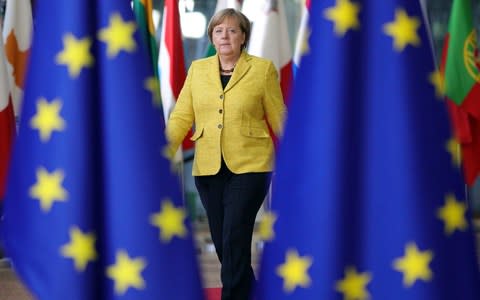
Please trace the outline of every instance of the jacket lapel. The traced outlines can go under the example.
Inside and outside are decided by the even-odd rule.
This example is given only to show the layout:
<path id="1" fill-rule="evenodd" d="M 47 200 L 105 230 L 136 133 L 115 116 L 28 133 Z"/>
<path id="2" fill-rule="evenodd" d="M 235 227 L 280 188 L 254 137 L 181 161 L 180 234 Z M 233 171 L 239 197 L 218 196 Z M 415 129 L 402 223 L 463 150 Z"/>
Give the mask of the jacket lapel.
<path id="1" fill-rule="evenodd" d="M 235 67 L 235 69 L 227 85 L 224 90 L 224 93 L 231 89 L 243 76 L 247 73 L 251 66 L 249 62 L 249 55 L 244 51 L 242 51 L 242 53 Z M 217 73 L 219 74 L 219 68 L 218 63 L 219 65 L 218 59 L 216 60 L 217 66 Z M 219 79 L 219 75 L 218 76 Z"/>
<path id="2" fill-rule="evenodd" d="M 221 92 L 223 89 L 221 84 L 219 66 L 218 54 L 209 58 L 209 65 L 207 73 L 207 75 L 209 78 L 209 82 L 213 83 L 215 87 L 215 89 Z"/>

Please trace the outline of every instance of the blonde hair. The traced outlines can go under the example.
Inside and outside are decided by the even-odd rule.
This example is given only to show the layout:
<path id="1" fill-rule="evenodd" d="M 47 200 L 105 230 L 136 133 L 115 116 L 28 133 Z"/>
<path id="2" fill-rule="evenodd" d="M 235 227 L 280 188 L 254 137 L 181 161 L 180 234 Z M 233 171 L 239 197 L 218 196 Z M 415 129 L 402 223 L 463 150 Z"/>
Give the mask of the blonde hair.
<path id="1" fill-rule="evenodd" d="M 210 42 L 213 44 L 212 34 L 214 27 L 220 24 L 227 18 L 234 18 L 238 23 L 241 30 L 245 35 L 245 40 L 242 45 L 242 49 L 245 49 L 247 47 L 250 37 L 251 29 L 251 25 L 250 21 L 244 14 L 239 11 L 232 8 L 227 8 L 222 10 L 221 10 L 214 14 L 210 20 L 207 31 Z"/>

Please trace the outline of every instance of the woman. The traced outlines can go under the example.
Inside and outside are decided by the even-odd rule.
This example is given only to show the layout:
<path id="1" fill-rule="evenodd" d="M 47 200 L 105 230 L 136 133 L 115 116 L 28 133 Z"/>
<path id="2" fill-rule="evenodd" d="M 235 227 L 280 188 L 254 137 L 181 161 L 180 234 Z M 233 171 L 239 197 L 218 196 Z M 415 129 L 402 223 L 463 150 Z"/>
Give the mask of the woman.
<path id="1" fill-rule="evenodd" d="M 251 242 L 256 215 L 267 193 L 274 159 L 274 146 L 268 128 L 267 121 L 275 134 L 280 136 L 286 111 L 275 67 L 270 61 L 249 55 L 244 50 L 250 38 L 250 21 L 241 13 L 233 9 L 226 9 L 216 13 L 209 22 L 208 35 L 217 52 L 215 56 L 194 61 L 189 70 L 187 78 L 168 122 L 166 132 L 169 143 L 168 152 L 172 157 L 190 128 L 195 124 L 195 132 L 191 138 L 195 143 L 195 153 L 192 173 L 203 205 L 206 211 L 212 239 L 221 264 L 222 300 L 241 299 L 248 300 L 255 277 L 251 265 Z"/>

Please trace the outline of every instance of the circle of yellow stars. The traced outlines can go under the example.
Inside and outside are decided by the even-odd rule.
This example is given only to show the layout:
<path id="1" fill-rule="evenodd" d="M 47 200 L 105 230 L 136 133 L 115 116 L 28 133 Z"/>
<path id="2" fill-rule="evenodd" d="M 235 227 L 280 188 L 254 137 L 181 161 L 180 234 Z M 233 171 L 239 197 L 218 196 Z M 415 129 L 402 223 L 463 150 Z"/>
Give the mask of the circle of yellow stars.
<path id="1" fill-rule="evenodd" d="M 72 33 L 68 32 L 62 36 L 62 49 L 58 51 L 53 60 L 58 66 L 65 66 L 70 78 L 77 79 L 83 71 L 94 67 L 95 59 L 92 53 L 93 38 L 88 36 L 76 36 Z M 115 294 L 122 295 L 130 288 L 144 289 L 146 285 L 142 273 L 148 265 L 143 257 L 130 257 L 127 251 L 121 250 L 116 253 L 115 262 L 106 268 L 106 276 L 114 281 Z M 39 201 L 41 210 L 48 213 L 55 203 L 67 202 L 69 194 L 63 184 L 65 177 L 65 171 L 60 169 L 50 172 L 43 166 L 39 166 L 36 171 L 35 181 L 28 191 L 30 197 Z M 97 32 L 97 38 L 106 44 L 106 54 L 109 59 L 114 59 L 122 51 L 129 53 L 136 51 L 137 47 L 134 36 L 137 29 L 135 21 L 125 21 L 119 13 L 111 13 L 107 26 Z M 39 97 L 36 103 L 36 110 L 30 120 L 29 124 L 31 129 L 38 131 L 39 140 L 44 143 L 49 143 L 56 132 L 61 133 L 67 129 L 67 122 L 62 114 L 63 100 L 58 98 L 49 101 L 44 97 Z M 69 239 L 59 249 L 59 256 L 72 260 L 74 268 L 79 272 L 84 272 L 90 264 L 95 262 L 98 258 L 98 254 L 95 245 L 97 239 L 94 232 L 83 231 L 77 226 L 72 226 L 69 231 Z M 162 242 L 168 242 L 175 236 L 183 237 L 187 235 L 187 231 L 183 221 L 187 216 L 182 208 L 175 208 L 169 200 L 162 204 L 161 212 L 151 216 L 152 224 L 160 228 Z M 150 77 L 144 80 L 144 87 L 152 96 L 155 106 L 161 107 L 158 78 Z"/>
<path id="2" fill-rule="evenodd" d="M 129 287 L 142 289 L 146 286 L 141 273 L 148 265 L 143 258 L 130 258 L 126 251 L 117 251 L 115 263 L 107 268 L 106 275 L 114 281 L 116 294 L 124 294 Z M 69 76 L 76 79 L 84 68 L 93 67 L 94 59 L 90 52 L 92 41 L 89 37 L 77 38 L 69 33 L 63 37 L 64 49 L 57 54 L 56 63 L 67 67 Z M 420 251 L 415 243 L 408 243 L 405 249 L 405 255 L 394 260 L 393 265 L 394 269 L 404 274 L 404 285 L 411 286 L 418 280 L 429 281 L 433 276 L 429 265 L 433 258 L 433 251 Z M 108 27 L 99 31 L 98 38 L 107 44 L 107 55 L 112 58 L 118 55 L 120 51 L 132 52 L 137 48 L 132 35 L 136 29 L 134 22 L 124 22 L 119 14 L 112 14 Z M 62 184 L 64 177 L 63 171 L 59 170 L 50 173 L 42 167 L 37 170 L 37 181 L 30 189 L 30 196 L 39 200 L 42 210 L 49 211 L 54 202 L 66 201 L 67 193 Z M 277 274 L 284 279 L 284 290 L 291 293 L 298 287 L 306 288 L 312 284 L 308 272 L 313 260 L 310 256 L 299 256 L 298 250 L 289 250 L 286 255 L 285 262 L 277 267 Z M 408 45 L 417 46 L 421 43 L 416 32 L 421 24 L 418 18 L 409 16 L 404 10 L 398 9 L 395 13 L 395 20 L 383 26 L 384 33 L 392 37 L 395 51 L 403 51 Z M 49 104 L 46 99 L 42 98 L 37 101 L 37 112 L 30 122 L 31 127 L 39 130 L 40 139 L 45 143 L 50 140 L 53 131 L 64 131 L 66 122 L 60 115 L 62 101 L 55 99 Z M 91 233 L 84 233 L 76 227 L 70 229 L 70 241 L 61 248 L 62 255 L 73 259 L 75 268 L 80 271 L 85 270 L 88 263 L 98 258 L 95 249 L 95 235 Z M 169 241 L 175 236 L 184 237 L 187 231 L 184 225 L 185 214 L 182 209 L 175 208 L 170 201 L 165 200 L 159 213 L 153 214 L 150 219 L 152 225 L 157 226 L 160 230 L 161 241 Z M 334 30 L 337 35 L 343 36 L 351 29 L 358 29 L 360 25 L 359 19 L 360 5 L 348 0 L 337 0 L 335 6 L 324 10 L 324 17 L 334 23 Z M 337 281 L 335 289 L 343 294 L 346 300 L 361 300 L 370 298 L 366 287 L 373 277 L 367 272 L 359 274 L 353 266 L 345 269 L 345 277 Z M 448 235 L 457 230 L 463 230 L 467 227 L 465 217 L 465 206 L 449 194 L 444 206 L 438 210 L 437 216 L 445 223 L 445 231 Z M 273 225 L 277 217 L 273 213 L 265 219 L 261 232 L 264 240 L 274 239 Z M 437 95 L 443 95 L 443 87 L 438 74 L 433 73 L 429 80 L 436 87 Z M 148 81 L 145 87 L 153 92 L 155 83 Z"/>
<path id="3" fill-rule="evenodd" d="M 420 280 L 427 282 L 433 279 L 433 272 L 430 265 L 435 255 L 432 250 L 420 250 L 415 242 L 410 242 L 405 245 L 404 255 L 392 260 L 392 268 L 403 275 L 403 283 L 404 287 L 410 287 Z M 409 46 L 416 47 L 420 46 L 421 41 L 417 32 L 421 25 L 421 18 L 414 16 L 409 16 L 404 9 L 398 8 L 395 12 L 393 20 L 384 24 L 382 29 L 384 34 L 392 38 L 393 42 L 393 49 L 398 52 L 402 52 Z M 292 293 L 297 287 L 308 288 L 312 281 L 308 273 L 312 263 L 312 258 L 308 256 L 299 256 L 298 250 L 287 250 L 285 261 L 277 266 L 276 274 L 283 279 L 283 290 L 288 293 Z M 351 30 L 358 30 L 361 25 L 359 19 L 362 7 L 354 1 L 346 0 L 336 0 L 335 5 L 324 10 L 323 17 L 333 23 L 333 32 L 340 37 L 344 36 Z M 334 289 L 342 294 L 345 300 L 364 300 L 371 299 L 367 286 L 372 280 L 372 274 L 368 272 L 359 273 L 354 266 L 350 266 L 345 269 L 344 276 L 335 283 Z M 465 204 L 457 200 L 452 193 L 445 196 L 445 204 L 437 210 L 436 217 L 444 223 L 445 235 L 450 236 L 456 231 L 464 231 L 468 226 L 465 214 L 467 209 Z M 259 230 L 261 238 L 266 241 L 272 241 L 275 237 L 273 226 L 279 216 L 273 214 L 268 214 L 260 225 Z M 443 99 L 445 92 L 444 79 L 441 70 L 435 70 L 425 78 L 433 87 L 437 98 Z M 450 139 L 446 145 L 445 150 L 449 152 L 456 167 L 460 166 L 461 158 L 458 149 L 458 144 L 455 139 Z"/>

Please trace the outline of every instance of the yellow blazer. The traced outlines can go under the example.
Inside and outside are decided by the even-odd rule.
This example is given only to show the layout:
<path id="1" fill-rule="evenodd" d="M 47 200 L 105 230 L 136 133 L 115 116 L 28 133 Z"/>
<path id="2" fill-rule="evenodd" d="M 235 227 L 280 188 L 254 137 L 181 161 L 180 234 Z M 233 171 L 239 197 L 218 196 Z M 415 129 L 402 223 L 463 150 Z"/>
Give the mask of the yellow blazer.
<path id="1" fill-rule="evenodd" d="M 195 131 L 191 139 L 195 142 L 195 154 L 192 172 L 194 176 L 211 175 L 216 174 L 220 168 L 222 155 L 226 164 L 231 171 L 238 174 L 249 172 L 266 172 L 272 170 L 274 159 L 274 147 L 267 125 L 267 120 L 276 135 L 281 137 L 286 111 L 276 69 L 271 61 L 250 55 L 243 51 L 227 86 L 223 90 L 220 79 L 218 55 L 194 61 L 189 69 L 187 77 L 176 104 L 169 118 L 166 129 L 166 134 L 169 144 L 167 149 L 170 156 L 174 154 L 189 130 L 194 123 Z"/>

